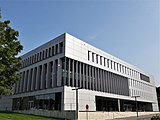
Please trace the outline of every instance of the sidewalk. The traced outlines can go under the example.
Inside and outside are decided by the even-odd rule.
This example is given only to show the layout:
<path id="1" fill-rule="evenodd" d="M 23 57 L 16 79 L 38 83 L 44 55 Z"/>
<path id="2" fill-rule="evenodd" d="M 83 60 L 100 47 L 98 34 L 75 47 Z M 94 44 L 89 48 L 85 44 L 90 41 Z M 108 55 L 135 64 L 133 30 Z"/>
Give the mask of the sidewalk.
<path id="1" fill-rule="evenodd" d="M 159 114 L 154 114 L 148 115 L 144 115 L 137 117 L 136 116 L 132 117 L 122 118 L 117 118 L 113 120 L 151 120 L 152 117 L 157 115 L 160 116 L 160 112 Z"/>

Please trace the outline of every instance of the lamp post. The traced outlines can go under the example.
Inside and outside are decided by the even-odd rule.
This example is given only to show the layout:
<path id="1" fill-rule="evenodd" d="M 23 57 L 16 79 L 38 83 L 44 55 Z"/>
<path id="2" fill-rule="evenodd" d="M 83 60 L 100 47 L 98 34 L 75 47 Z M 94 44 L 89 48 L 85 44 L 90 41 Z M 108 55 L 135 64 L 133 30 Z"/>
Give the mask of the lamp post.
<path id="1" fill-rule="evenodd" d="M 136 108 L 137 118 L 138 116 L 138 109 L 137 98 L 141 96 L 131 96 L 135 98 Z"/>
<path id="2" fill-rule="evenodd" d="M 76 88 L 71 90 L 76 90 L 76 116 L 75 114 L 77 120 L 78 118 L 78 90 L 83 88 L 81 87 Z"/>

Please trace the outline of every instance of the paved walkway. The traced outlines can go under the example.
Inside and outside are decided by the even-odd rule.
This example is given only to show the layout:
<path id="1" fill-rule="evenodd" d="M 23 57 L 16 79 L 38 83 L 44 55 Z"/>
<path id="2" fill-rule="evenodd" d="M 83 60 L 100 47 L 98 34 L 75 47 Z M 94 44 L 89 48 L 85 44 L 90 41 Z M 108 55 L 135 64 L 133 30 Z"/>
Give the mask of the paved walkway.
<path id="1" fill-rule="evenodd" d="M 160 116 L 160 112 L 159 114 L 145 115 L 144 115 L 137 117 L 136 116 L 132 117 L 122 118 L 117 118 L 113 120 L 151 120 L 152 117 L 157 115 Z"/>

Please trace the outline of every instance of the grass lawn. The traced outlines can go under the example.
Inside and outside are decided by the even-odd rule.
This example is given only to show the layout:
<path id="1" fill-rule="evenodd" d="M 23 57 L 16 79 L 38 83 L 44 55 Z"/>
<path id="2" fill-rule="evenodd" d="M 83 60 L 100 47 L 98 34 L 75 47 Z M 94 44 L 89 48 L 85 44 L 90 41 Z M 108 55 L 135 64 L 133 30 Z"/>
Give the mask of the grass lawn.
<path id="1" fill-rule="evenodd" d="M 10 112 L 1 112 L 0 110 L 0 120 L 61 120 L 59 119 L 51 118 L 38 116 L 32 115 L 22 114 Z"/>

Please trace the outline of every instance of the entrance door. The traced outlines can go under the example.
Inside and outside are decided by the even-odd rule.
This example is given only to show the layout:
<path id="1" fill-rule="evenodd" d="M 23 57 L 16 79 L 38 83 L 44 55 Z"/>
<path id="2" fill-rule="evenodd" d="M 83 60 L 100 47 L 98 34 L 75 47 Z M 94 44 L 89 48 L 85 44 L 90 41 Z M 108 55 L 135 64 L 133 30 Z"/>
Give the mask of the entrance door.
<path id="1" fill-rule="evenodd" d="M 28 104 L 29 110 L 33 108 L 34 108 L 34 101 L 28 101 Z"/>
<path id="2" fill-rule="evenodd" d="M 124 104 L 125 111 L 132 111 L 132 107 L 131 104 Z"/>

